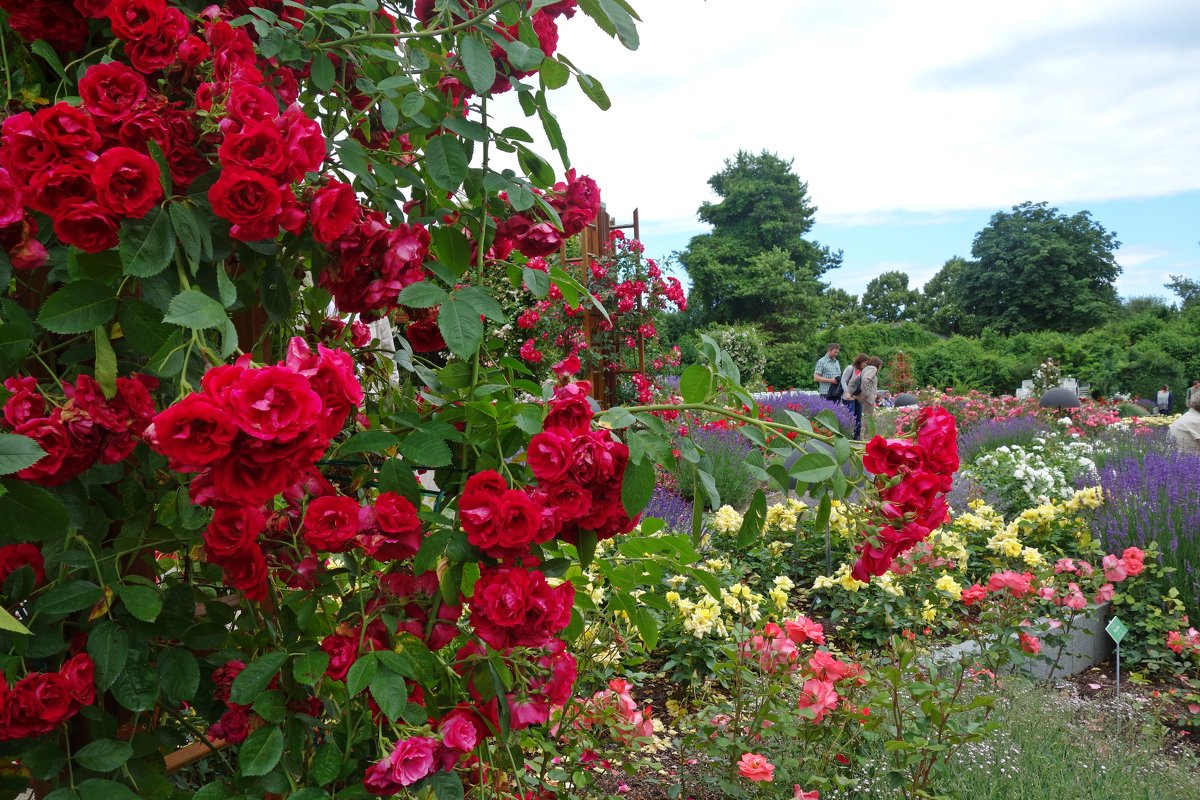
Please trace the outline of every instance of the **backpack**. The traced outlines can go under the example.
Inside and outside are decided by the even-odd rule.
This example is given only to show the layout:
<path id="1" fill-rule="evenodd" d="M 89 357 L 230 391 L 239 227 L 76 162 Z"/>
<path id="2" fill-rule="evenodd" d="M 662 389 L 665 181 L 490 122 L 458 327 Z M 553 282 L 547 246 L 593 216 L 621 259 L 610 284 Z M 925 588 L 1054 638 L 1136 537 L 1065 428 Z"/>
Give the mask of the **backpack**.
<path id="1" fill-rule="evenodd" d="M 858 375 L 852 378 L 849 384 L 849 389 L 848 396 L 853 397 L 860 393 L 862 381 L 862 371 L 860 371 Z"/>
<path id="2" fill-rule="evenodd" d="M 842 400 L 844 389 L 840 377 L 837 383 L 830 385 L 830 389 L 824 397 L 831 402 L 838 402 Z"/>

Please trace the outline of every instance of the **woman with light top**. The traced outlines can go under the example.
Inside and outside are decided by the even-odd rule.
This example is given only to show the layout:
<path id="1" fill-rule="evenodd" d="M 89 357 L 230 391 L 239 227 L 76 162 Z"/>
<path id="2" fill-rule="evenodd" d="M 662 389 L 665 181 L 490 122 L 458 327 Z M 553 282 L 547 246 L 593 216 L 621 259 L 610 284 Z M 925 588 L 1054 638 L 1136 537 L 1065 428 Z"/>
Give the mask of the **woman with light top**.
<path id="1" fill-rule="evenodd" d="M 1178 419 L 1169 426 L 1169 430 L 1181 452 L 1200 454 L 1200 392 L 1190 398 L 1188 410 Z"/>
<path id="2" fill-rule="evenodd" d="M 878 393 L 878 372 L 883 364 L 882 359 L 877 356 L 873 356 L 868 359 L 860 375 L 858 392 L 854 395 L 854 399 L 860 403 L 862 416 L 874 416 Z M 861 417 L 857 421 L 854 439 L 860 438 L 862 430 Z"/>

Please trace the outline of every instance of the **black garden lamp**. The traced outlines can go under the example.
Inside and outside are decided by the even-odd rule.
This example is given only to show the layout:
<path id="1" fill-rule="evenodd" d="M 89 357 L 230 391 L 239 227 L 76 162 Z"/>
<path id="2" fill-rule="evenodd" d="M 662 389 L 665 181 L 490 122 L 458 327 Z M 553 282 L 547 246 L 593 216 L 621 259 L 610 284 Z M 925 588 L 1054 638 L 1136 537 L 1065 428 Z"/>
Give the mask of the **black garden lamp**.
<path id="1" fill-rule="evenodd" d="M 1038 404 L 1042 407 L 1065 409 L 1063 408 L 1080 408 L 1080 402 L 1076 393 L 1069 389 L 1062 387 L 1057 387 L 1044 392 Z"/>
<path id="2" fill-rule="evenodd" d="M 910 393 L 900 393 L 895 396 L 893 400 L 894 407 L 903 407 L 918 405 L 918 400 L 916 396 Z"/>

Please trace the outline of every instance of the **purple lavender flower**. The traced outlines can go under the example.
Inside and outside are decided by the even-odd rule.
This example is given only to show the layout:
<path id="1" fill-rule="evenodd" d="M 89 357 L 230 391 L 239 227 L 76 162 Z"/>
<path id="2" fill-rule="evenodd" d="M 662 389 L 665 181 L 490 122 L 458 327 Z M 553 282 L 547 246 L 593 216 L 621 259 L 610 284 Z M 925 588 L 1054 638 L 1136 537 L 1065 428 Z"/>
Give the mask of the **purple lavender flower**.
<path id="1" fill-rule="evenodd" d="M 667 531 L 678 533 L 689 532 L 691 528 L 692 504 L 680 495 L 666 488 L 656 487 L 650 500 L 643 512 L 643 518 L 650 517 L 658 518 L 663 520 Z"/>
<path id="2" fill-rule="evenodd" d="M 1050 431 L 1050 426 L 1036 417 L 1026 416 L 1009 419 L 989 419 L 978 422 L 960 435 L 958 441 L 960 459 L 965 463 L 972 463 L 977 456 L 1005 445 L 1010 446 L 1016 445 L 1028 447 L 1036 437 L 1043 436 Z"/>
<path id="3" fill-rule="evenodd" d="M 811 418 L 820 412 L 828 410 L 833 412 L 837 418 L 842 433 L 847 436 L 853 435 L 854 421 L 853 412 L 845 404 L 829 401 L 817 394 L 797 391 L 793 391 L 756 395 L 760 408 L 777 421 L 786 421 L 786 417 L 783 413 L 783 409 L 790 409 Z"/>

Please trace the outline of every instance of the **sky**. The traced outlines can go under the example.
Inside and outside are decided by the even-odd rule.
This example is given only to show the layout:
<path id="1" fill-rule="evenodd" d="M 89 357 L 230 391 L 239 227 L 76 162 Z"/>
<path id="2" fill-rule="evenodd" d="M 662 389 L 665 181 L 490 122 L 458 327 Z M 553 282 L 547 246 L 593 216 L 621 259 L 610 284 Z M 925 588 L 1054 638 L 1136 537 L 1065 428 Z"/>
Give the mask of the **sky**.
<path id="1" fill-rule="evenodd" d="M 952 255 L 969 256 L 972 240 L 993 214 L 1025 201 L 1045 201 L 1067 213 L 1085 210 L 1123 243 L 1116 256 L 1124 271 L 1116 285 L 1122 296 L 1171 295 L 1162 285 L 1171 273 L 1200 277 L 1200 3 L 1193 0 L 1012 0 L 1002 3 L 870 0 L 630 0 L 642 18 L 639 50 L 628 51 L 581 15 L 562 21 L 559 52 L 602 81 L 613 105 L 607 112 L 598 109 L 573 85 L 551 94 L 551 105 L 562 126 L 573 165 L 599 182 L 608 211 L 621 224 L 638 208 L 647 255 L 665 257 L 708 228 L 695 217 L 701 202 L 717 200 L 706 183 L 738 150 L 769 151 L 791 161 L 818 210 L 811 237 L 844 253 L 844 266 L 825 276 L 833 285 L 859 295 L 874 275 L 899 268 L 920 286 Z"/>

